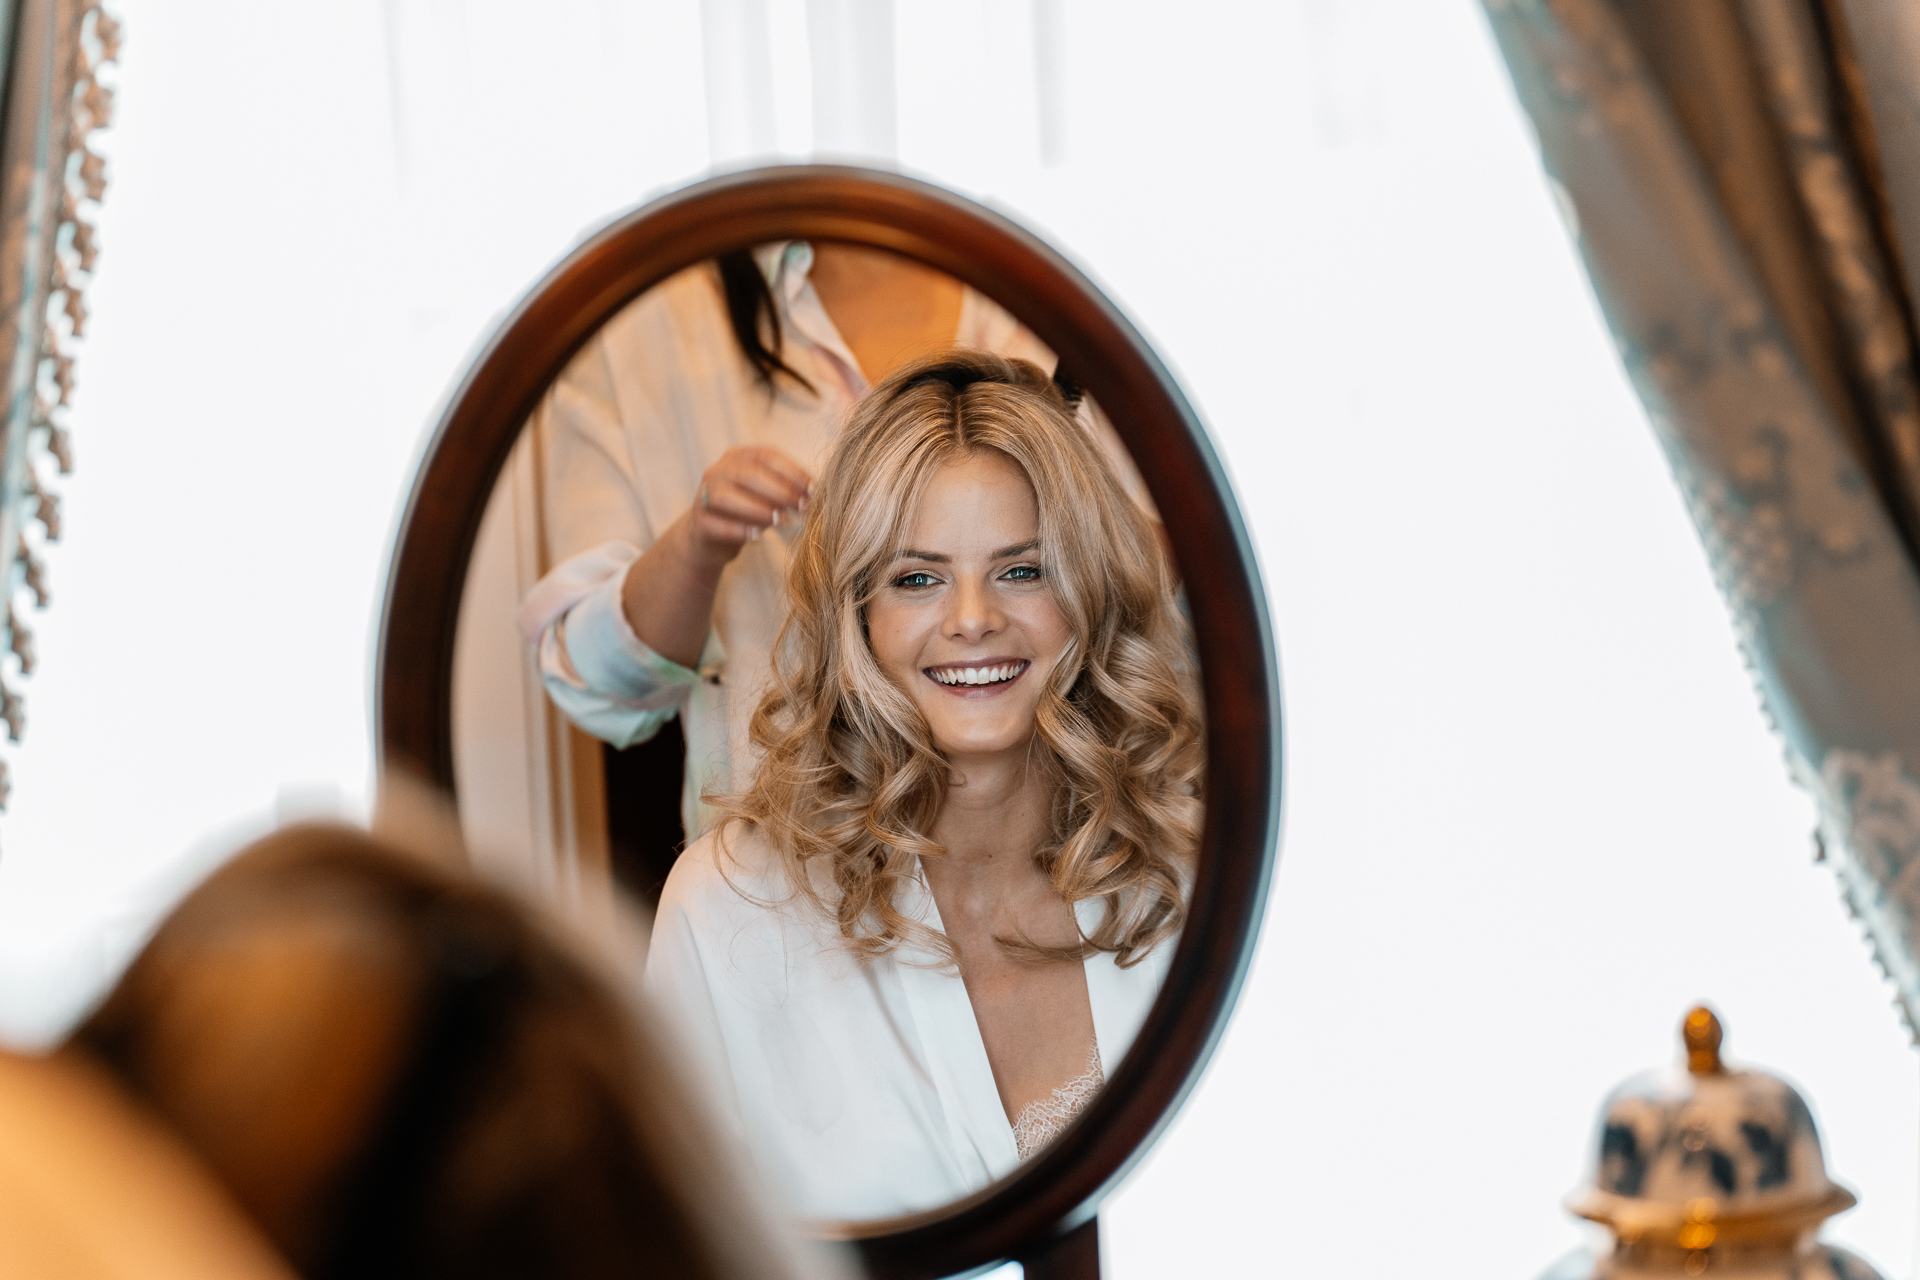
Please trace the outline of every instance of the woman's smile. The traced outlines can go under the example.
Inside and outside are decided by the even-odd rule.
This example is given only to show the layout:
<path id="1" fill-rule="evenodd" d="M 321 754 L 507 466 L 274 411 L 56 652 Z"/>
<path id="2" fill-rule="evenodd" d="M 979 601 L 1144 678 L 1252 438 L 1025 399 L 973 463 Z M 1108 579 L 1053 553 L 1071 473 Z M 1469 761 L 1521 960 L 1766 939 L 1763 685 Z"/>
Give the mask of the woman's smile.
<path id="1" fill-rule="evenodd" d="M 1031 662 L 1023 658 L 997 658 L 968 663 L 957 663 L 923 669 L 923 673 L 956 697 L 989 697 L 1004 691 L 1022 676 L 1031 666 Z"/>

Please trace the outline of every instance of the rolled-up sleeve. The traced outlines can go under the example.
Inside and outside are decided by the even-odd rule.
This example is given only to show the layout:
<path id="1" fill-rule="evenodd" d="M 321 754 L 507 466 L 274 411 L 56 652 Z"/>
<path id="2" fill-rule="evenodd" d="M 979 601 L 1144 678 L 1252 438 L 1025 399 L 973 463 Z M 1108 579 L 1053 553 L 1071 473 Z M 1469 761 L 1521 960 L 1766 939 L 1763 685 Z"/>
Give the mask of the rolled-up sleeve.
<path id="1" fill-rule="evenodd" d="M 703 673 L 665 658 L 639 639 L 627 621 L 620 601 L 624 578 L 641 551 L 632 544 L 615 540 L 565 560 L 544 577 L 524 599 L 517 621 L 522 634 L 534 648 L 541 681 L 555 705 L 582 730 L 621 748 L 648 739 L 683 708 Z M 710 635 L 701 670 L 719 665 L 718 642 Z"/>

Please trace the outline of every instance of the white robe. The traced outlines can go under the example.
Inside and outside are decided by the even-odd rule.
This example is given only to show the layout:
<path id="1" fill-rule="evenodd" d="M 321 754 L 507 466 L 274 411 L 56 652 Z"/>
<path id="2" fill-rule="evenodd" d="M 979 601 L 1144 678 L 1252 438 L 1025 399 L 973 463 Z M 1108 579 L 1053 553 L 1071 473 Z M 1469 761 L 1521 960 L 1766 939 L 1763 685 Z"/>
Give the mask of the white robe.
<path id="1" fill-rule="evenodd" d="M 649 953 L 646 986 L 689 1038 L 719 1106 L 772 1189 L 803 1217 L 862 1221 L 934 1208 L 970 1194 L 1014 1169 L 1019 1160 L 964 982 L 938 955 L 908 944 L 881 958 L 862 961 L 845 946 L 833 921 L 795 895 L 769 847 L 758 834 L 736 825 L 728 830 L 724 861 L 711 833 L 681 855 L 663 889 Z M 1110 1072 L 1131 1045 L 1164 978 L 1174 945 L 1169 940 L 1128 970 L 1100 952 L 1083 961 L 1098 1047 L 1104 1069 Z M 923 879 L 914 880 L 895 903 L 903 913 L 938 931 L 939 915 Z M 1094 928 L 1105 908 L 1096 900 L 1076 905 L 1083 930 Z"/>

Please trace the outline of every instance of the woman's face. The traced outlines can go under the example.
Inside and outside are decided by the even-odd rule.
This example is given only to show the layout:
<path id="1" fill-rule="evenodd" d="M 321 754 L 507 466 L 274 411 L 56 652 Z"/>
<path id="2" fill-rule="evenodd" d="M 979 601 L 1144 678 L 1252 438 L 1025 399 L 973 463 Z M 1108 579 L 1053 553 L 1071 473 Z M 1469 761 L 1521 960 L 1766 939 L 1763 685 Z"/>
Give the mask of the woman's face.
<path id="1" fill-rule="evenodd" d="M 983 449 L 946 465 L 932 478 L 903 547 L 885 571 L 884 584 L 866 611 L 870 644 L 880 666 L 916 703 L 931 729 L 934 745 L 953 764 L 1026 749 L 1033 732 L 1038 699 L 1072 635 L 1041 564 L 1036 496 L 1023 471 L 1002 453 Z"/>

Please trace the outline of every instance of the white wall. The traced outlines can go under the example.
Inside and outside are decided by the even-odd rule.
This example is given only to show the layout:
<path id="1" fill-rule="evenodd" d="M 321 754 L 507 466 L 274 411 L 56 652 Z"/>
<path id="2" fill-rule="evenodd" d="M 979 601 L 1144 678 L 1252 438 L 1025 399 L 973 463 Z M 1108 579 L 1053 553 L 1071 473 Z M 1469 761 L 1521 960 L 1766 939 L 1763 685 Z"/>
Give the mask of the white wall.
<path id="1" fill-rule="evenodd" d="M 1178 369 L 1230 460 L 1266 564 L 1286 672 L 1288 797 L 1282 867 L 1257 969 L 1226 1045 L 1186 1114 L 1103 1219 L 1114 1276 L 1534 1274 L 1577 1238 L 1556 1200 L 1576 1181 L 1594 1107 L 1617 1078 L 1670 1056 L 1678 1016 L 1698 996 L 1718 1002 L 1733 1055 L 1777 1066 L 1807 1087 L 1835 1167 L 1864 1200 L 1834 1231 L 1895 1274 L 1911 1268 L 1919 1120 L 1913 1055 L 1828 872 L 1810 864 L 1810 808 L 1786 785 L 1692 534 L 1555 215 L 1490 41 L 1469 0 L 1287 0 L 1207 7 L 1072 0 L 1063 6 L 1064 164 L 1041 168 L 1027 2 L 900 0 L 899 152 L 908 167 L 989 199 L 1048 235 L 1104 281 Z M 277 809 L 364 808 L 370 766 L 368 665 L 394 513 L 435 401 L 493 314 L 589 224 L 708 163 L 698 6 L 613 0 L 355 0 L 266 6 L 231 0 L 118 0 L 129 29 L 93 331 L 80 360 L 68 541 L 51 556 L 54 589 L 10 813 L 0 823 L 0 1029 L 17 1042 L 57 1036 L 187 883 Z M 781 145 L 810 146 L 800 0 L 770 0 Z"/>

